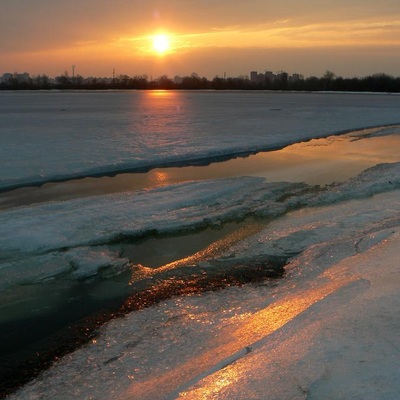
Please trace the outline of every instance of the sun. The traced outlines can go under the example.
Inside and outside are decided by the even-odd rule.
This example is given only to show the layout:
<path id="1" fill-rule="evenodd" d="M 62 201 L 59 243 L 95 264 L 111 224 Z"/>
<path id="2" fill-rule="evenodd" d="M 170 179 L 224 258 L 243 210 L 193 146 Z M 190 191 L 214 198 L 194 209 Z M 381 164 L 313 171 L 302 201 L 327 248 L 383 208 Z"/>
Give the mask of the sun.
<path id="1" fill-rule="evenodd" d="M 157 54 L 162 55 L 167 53 L 170 49 L 170 39 L 168 35 L 166 34 L 157 34 L 152 37 L 153 49 Z"/>

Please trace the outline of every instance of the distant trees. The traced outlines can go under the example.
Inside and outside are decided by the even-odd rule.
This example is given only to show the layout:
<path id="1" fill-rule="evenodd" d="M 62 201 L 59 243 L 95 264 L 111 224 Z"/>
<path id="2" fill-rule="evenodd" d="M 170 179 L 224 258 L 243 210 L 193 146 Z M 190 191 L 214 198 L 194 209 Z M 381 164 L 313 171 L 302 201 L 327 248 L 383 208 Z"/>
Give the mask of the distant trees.
<path id="1" fill-rule="evenodd" d="M 50 78 L 46 75 L 42 74 L 44 75 L 38 75 L 32 78 L 31 82 L 33 86 L 42 89 L 51 89 L 51 82 Z"/>
<path id="2" fill-rule="evenodd" d="M 73 77 L 69 76 L 68 71 L 65 71 L 64 74 L 55 78 L 55 84 L 56 88 L 63 89 L 78 89 L 85 88 L 84 82 L 84 78 L 80 75 L 74 76 Z"/>
<path id="3" fill-rule="evenodd" d="M 28 73 L 18 74 L 7 73 L 0 77 L 0 90 L 75 89 L 103 90 L 108 89 L 126 89 L 146 90 L 151 89 L 174 90 L 265 90 L 318 91 L 343 91 L 366 92 L 400 92 L 400 77 L 396 77 L 383 73 L 379 73 L 364 77 L 343 78 L 331 71 L 327 70 L 322 77 L 313 76 L 306 78 L 298 74 L 290 75 L 283 71 L 275 75 L 271 72 L 257 75 L 257 79 L 251 80 L 248 76 L 226 77 L 215 76 L 212 80 L 200 76 L 194 72 L 188 76 L 170 78 L 166 74 L 154 79 L 149 79 L 147 75 L 138 75 L 134 76 L 122 75 L 111 78 L 89 77 L 85 78 L 79 75 L 71 77 L 67 71 L 63 74 L 52 79 L 44 74 L 30 77 Z"/>
<path id="4" fill-rule="evenodd" d="M 209 82 L 205 77 L 201 78 L 197 73 L 193 72 L 190 76 L 186 76 L 181 79 L 176 80 L 176 84 L 177 84 L 183 89 L 197 90 L 200 89 L 208 89 L 209 87 Z"/>

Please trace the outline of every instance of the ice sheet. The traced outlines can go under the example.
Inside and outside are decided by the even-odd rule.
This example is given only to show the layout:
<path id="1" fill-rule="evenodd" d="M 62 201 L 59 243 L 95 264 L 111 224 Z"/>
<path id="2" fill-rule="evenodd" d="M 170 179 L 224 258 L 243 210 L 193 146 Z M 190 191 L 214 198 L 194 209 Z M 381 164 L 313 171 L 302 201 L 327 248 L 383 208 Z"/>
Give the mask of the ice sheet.
<path id="1" fill-rule="evenodd" d="M 241 92 L 154 92 L 150 91 L 108 92 L 4 92 L 0 93 L 0 161 L 0 188 L 41 183 L 51 180 L 110 173 L 118 171 L 167 165 L 171 163 L 189 164 L 201 160 L 208 160 L 225 155 L 265 149 L 279 148 L 298 141 L 366 127 L 400 123 L 398 114 L 400 96 L 394 95 Z"/>

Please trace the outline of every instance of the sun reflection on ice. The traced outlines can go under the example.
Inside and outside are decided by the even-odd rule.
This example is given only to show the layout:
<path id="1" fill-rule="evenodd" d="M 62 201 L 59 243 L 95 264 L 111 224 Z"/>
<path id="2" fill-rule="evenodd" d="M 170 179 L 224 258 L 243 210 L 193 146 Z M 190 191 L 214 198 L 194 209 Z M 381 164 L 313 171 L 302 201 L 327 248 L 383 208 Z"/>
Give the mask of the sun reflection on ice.
<path id="1" fill-rule="evenodd" d="M 224 389 L 235 383 L 240 380 L 240 376 L 239 371 L 233 368 L 221 370 L 218 374 L 218 378 L 212 386 L 206 386 L 202 388 L 196 389 L 190 392 L 179 393 L 179 398 L 186 399 L 214 399 L 218 398 L 219 393 Z"/>
<path id="2" fill-rule="evenodd" d="M 236 383 L 241 379 L 240 368 L 236 368 L 237 362 L 264 345 L 269 340 L 271 335 L 306 311 L 315 304 L 326 298 L 342 288 L 358 280 L 357 276 L 348 276 L 339 272 L 321 276 L 322 282 L 318 286 L 296 289 L 282 298 L 277 300 L 265 308 L 251 314 L 243 313 L 240 317 L 240 324 L 235 324 L 235 314 L 241 314 L 240 310 L 229 309 L 232 313 L 218 330 L 218 336 L 210 337 L 206 348 L 202 348 L 200 352 L 194 351 L 192 355 L 173 367 L 148 380 L 131 385 L 125 395 L 139 398 L 144 393 L 149 394 L 157 394 L 160 390 L 170 392 L 171 398 L 199 399 L 220 398 L 220 394 L 227 393 L 230 386 Z M 196 306 L 186 307 L 180 323 L 188 323 L 190 328 L 190 321 L 196 324 L 196 330 L 213 322 L 213 315 L 203 311 Z"/>

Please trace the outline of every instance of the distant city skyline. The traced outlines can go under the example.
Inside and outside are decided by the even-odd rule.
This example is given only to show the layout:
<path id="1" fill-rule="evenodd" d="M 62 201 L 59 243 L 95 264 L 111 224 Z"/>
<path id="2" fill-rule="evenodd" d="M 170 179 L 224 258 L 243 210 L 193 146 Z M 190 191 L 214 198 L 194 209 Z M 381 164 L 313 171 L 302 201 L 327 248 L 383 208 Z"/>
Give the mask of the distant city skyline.
<path id="1" fill-rule="evenodd" d="M 267 71 L 263 73 L 251 71 L 250 76 L 246 75 L 235 77 L 224 76 L 220 77 L 215 77 L 211 80 L 194 73 L 187 76 L 177 76 L 171 77 L 164 75 L 155 78 L 147 75 L 137 75 L 133 76 L 123 75 L 115 75 L 115 70 L 112 77 L 85 77 L 75 74 L 75 66 L 72 66 L 72 75 L 65 73 L 56 77 L 49 77 L 45 75 L 30 76 L 29 73 L 6 73 L 0 76 L 0 90 L 49 90 L 53 89 L 64 90 L 105 90 L 109 89 L 122 90 L 203 90 L 254 90 L 303 91 L 310 92 L 323 91 L 400 93 L 400 78 L 383 73 L 374 74 L 363 77 L 344 77 L 338 76 L 331 71 L 326 71 L 323 76 L 318 77 L 314 76 L 306 77 L 299 73 L 290 74 L 284 71 L 277 72 Z"/>
<path id="2" fill-rule="evenodd" d="M 289 69 L 307 76 L 320 76 L 328 69 L 342 76 L 363 76 L 382 72 L 397 76 L 400 70 L 400 2 L 396 0 L 367 1 L 359 0 L 338 0 L 334 2 L 323 2 L 319 0 L 284 0 L 280 2 L 269 0 L 254 0 L 250 1 L 196 0 L 162 2 L 158 0 L 116 0 L 112 2 L 103 0 L 71 0 L 67 2 L 59 0 L 3 0 L 1 4 L 0 23 L 1 46 L 0 50 L 1 70 L 56 76 L 76 65 L 75 73 L 85 76 L 110 76 L 115 67 L 117 73 L 131 75 L 188 75 L 195 71 L 200 75 L 209 78 L 219 75 L 237 76 L 254 69 L 262 71 L 265 66 L 274 71 Z"/>
<path id="3" fill-rule="evenodd" d="M 178 83 L 185 77 L 195 76 L 199 78 L 207 78 L 198 74 L 195 71 L 187 75 L 176 75 L 171 76 L 164 74 L 158 76 L 154 76 L 147 74 L 138 74 L 132 75 L 116 73 L 115 68 L 111 71 L 111 74 L 102 76 L 89 75 L 87 76 L 76 73 L 76 67 L 74 64 L 68 72 L 67 68 L 64 72 L 57 75 L 49 75 L 45 73 L 39 74 L 31 74 L 27 71 L 21 72 L 17 71 L 13 72 L 4 72 L 0 71 L 0 83 L 4 83 L 9 82 L 14 79 L 20 83 L 28 83 L 30 80 L 42 77 L 49 78 L 49 82 L 55 83 L 58 78 L 66 77 L 70 79 L 81 78 L 85 81 L 96 79 L 103 79 L 110 82 L 114 79 L 119 79 L 141 77 L 149 81 L 157 80 L 161 78 L 166 77 Z M 230 79 L 234 78 L 247 79 L 254 83 L 259 83 L 266 80 L 273 81 L 285 74 L 289 80 L 295 81 L 314 77 L 321 78 L 328 76 L 332 79 L 341 78 L 348 79 L 353 77 L 342 76 L 335 74 L 332 70 L 327 70 L 319 76 L 314 75 L 306 76 L 298 72 L 290 73 L 284 70 L 274 72 L 266 69 L 260 71 L 252 70 L 247 73 L 240 74 L 236 76 L 231 76 L 224 73 L 223 76 L 217 75 L 213 78 Z M 361 76 L 357 78 L 365 78 L 369 76 L 382 75 L 400 79 L 400 70 L 398 75 L 394 75 L 383 72 Z"/>
<path id="4" fill-rule="evenodd" d="M 65 78 L 73 82 L 84 84 L 89 84 L 94 82 L 99 83 L 112 84 L 115 80 L 119 80 L 134 77 L 123 74 L 115 74 L 115 69 L 113 69 L 111 76 L 104 76 L 100 77 L 92 76 L 83 76 L 75 73 L 76 66 L 72 64 L 70 74 L 68 70 L 57 76 L 49 76 L 45 74 L 32 75 L 28 72 L 21 73 L 17 72 L 12 73 L 8 72 L 2 74 L 0 70 L 0 84 L 12 85 L 13 84 L 41 85 L 50 84 L 52 85 L 65 83 Z M 288 74 L 287 72 L 281 71 L 274 73 L 270 71 L 261 72 L 253 71 L 248 74 L 241 74 L 239 79 L 247 79 L 253 83 L 262 83 L 267 79 L 272 82 L 280 78 L 284 74 L 286 75 L 288 80 L 293 82 L 304 78 L 304 76 L 298 73 Z M 156 81 L 163 77 L 167 77 L 172 80 L 175 84 L 181 84 L 185 76 L 176 75 L 172 77 L 164 75 L 155 77 L 146 75 L 136 76 L 136 78 L 141 77 L 147 81 Z M 194 72 L 189 76 L 185 77 L 194 77 L 198 79 L 205 79 Z M 224 75 L 221 79 L 233 79 L 239 77 L 232 77 Z"/>

